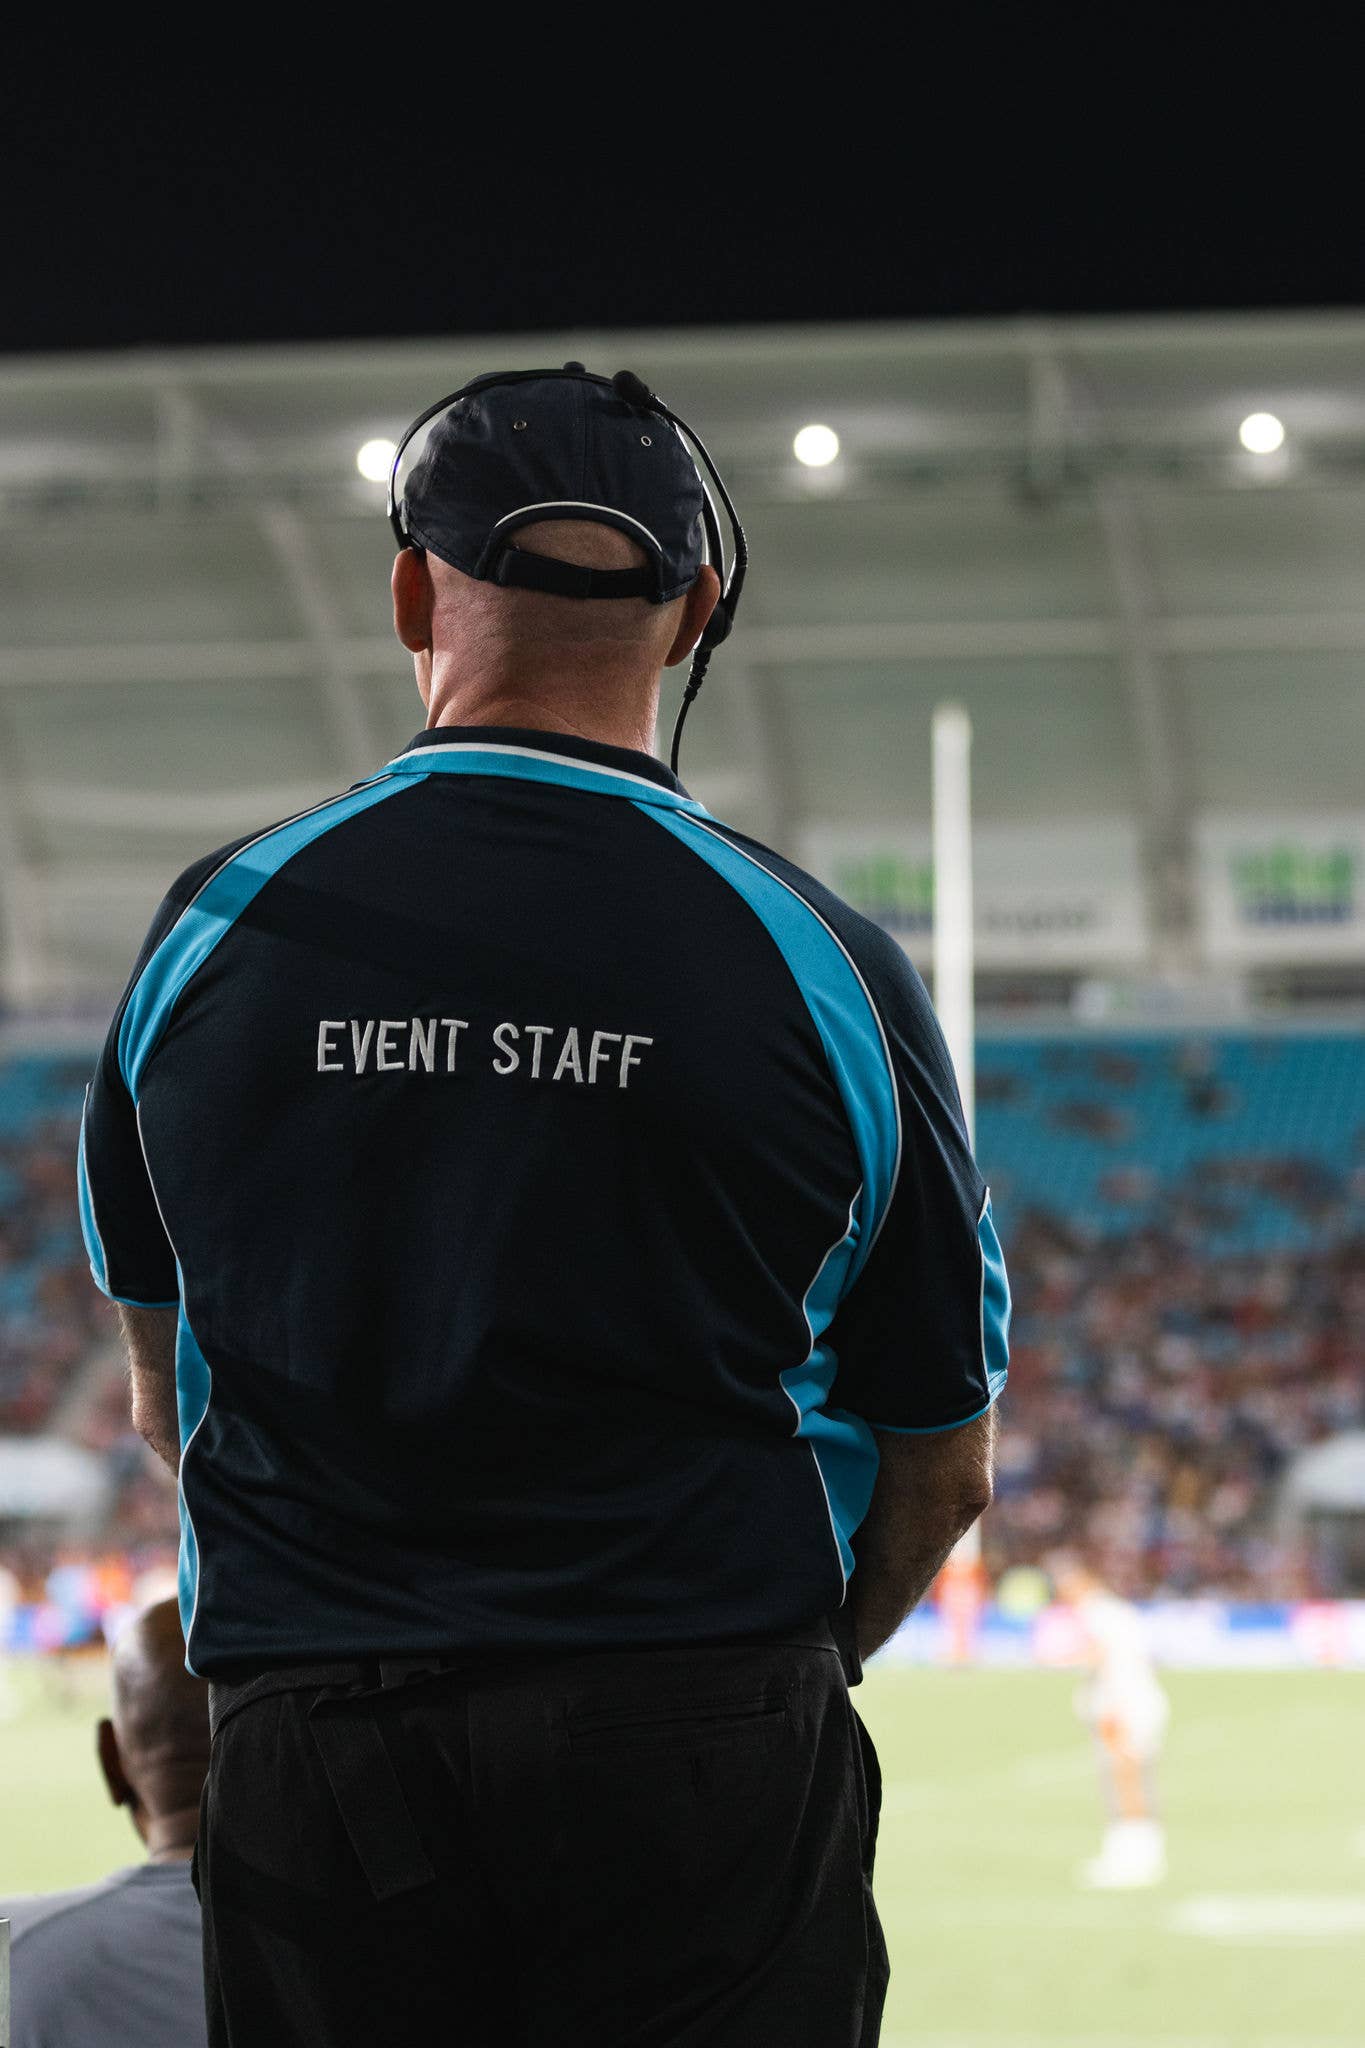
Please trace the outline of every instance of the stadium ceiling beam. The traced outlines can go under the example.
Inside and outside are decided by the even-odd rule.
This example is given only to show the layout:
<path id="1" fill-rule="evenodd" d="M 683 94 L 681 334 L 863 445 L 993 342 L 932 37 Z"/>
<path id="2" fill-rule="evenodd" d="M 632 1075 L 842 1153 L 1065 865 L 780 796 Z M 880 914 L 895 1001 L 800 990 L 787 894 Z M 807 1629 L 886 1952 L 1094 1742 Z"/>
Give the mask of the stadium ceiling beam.
<path id="1" fill-rule="evenodd" d="M 874 661 L 985 660 L 1015 656 L 1112 656 L 1121 650 L 1124 635 L 1112 618 L 816 622 L 788 627 L 742 628 L 744 657 L 755 662 L 824 663 L 838 659 Z M 1324 611 L 1289 614 L 1224 614 L 1148 617 L 1145 630 L 1151 646 L 1162 655 L 1195 655 L 1208 653 L 1365 651 L 1365 612 Z"/>
<path id="2" fill-rule="evenodd" d="M 27 858 L 17 748 L 9 717 L 0 701 L 0 987 L 6 1004 L 18 1010 L 40 999 L 49 982 L 39 929 L 39 886 L 36 863 Z"/>
<path id="3" fill-rule="evenodd" d="M 277 561 L 315 656 L 314 674 L 328 720 L 340 770 L 347 783 L 372 771 L 377 742 L 345 651 L 345 635 L 338 630 L 335 607 L 327 591 L 301 519 L 293 508 L 268 500 L 258 508 L 257 523 Z"/>
<path id="4" fill-rule="evenodd" d="M 0 648 L 0 687 L 30 687 L 70 681 L 115 685 L 162 681 L 225 682 L 255 678 L 284 680 L 308 675 L 316 657 L 312 643 L 303 640 L 265 641 L 236 640 L 223 642 L 96 643 L 91 645 Z"/>
<path id="5" fill-rule="evenodd" d="M 1135 746 L 1136 784 L 1149 903 L 1158 958 L 1164 965 L 1187 966 L 1193 964 L 1194 932 L 1190 793 L 1183 752 L 1177 741 L 1178 710 L 1168 664 L 1170 649 L 1158 641 L 1158 604 L 1133 491 L 1117 479 L 1100 475 L 1090 486 L 1115 602 L 1111 651 L 1121 672 Z M 1069 453 L 1085 424 L 1076 404 L 1075 377 L 1063 356 L 1060 332 L 1045 321 L 1028 321 L 1021 327 L 1029 373 L 1030 425 L 1026 487 L 1041 503 L 1057 496 L 1065 484 Z"/>
<path id="6" fill-rule="evenodd" d="M 1010 318 L 908 322 L 784 323 L 699 329 L 567 329 L 533 334 L 282 345 L 205 346 L 166 350 L 124 350 L 11 358 L 0 370 L 0 392 L 64 394 L 144 389 L 170 367 L 183 386 L 297 388 L 312 398 L 322 378 L 342 381 L 353 390 L 358 381 L 391 379 L 416 386 L 418 399 L 432 379 L 455 374 L 467 360 L 482 368 L 496 355 L 523 355 L 549 361 L 566 350 L 623 360 L 635 354 L 705 370 L 740 364 L 781 371 L 796 360 L 842 366 L 883 359 L 889 349 L 907 360 L 981 359 L 1030 351 L 1033 324 Z M 1290 309 L 1243 313 L 1075 315 L 1049 321 L 1048 333 L 1060 345 L 1101 353 L 1221 357 L 1231 346 L 1260 345 L 1276 359 L 1325 344 L 1365 346 L 1365 313 L 1355 306 L 1306 312 Z"/>
<path id="7" fill-rule="evenodd" d="M 710 686 L 718 685 L 734 703 L 741 734 L 741 754 L 755 761 L 758 768 L 758 794 L 761 817 L 755 822 L 755 833 L 780 851 L 792 852 L 799 818 L 789 710 L 774 666 L 747 659 L 727 661 L 722 653 L 723 671 Z M 711 808 L 722 807 L 713 776 L 707 784 L 712 791 Z M 697 708 L 704 708 L 704 695 Z"/>
<path id="8" fill-rule="evenodd" d="M 301 518 L 295 509 L 266 494 L 253 502 L 253 519 L 275 560 L 292 601 L 312 657 L 306 669 L 318 686 L 341 772 L 347 781 L 370 770 L 374 739 L 354 677 L 341 652 L 345 636 L 338 630 L 335 607 L 324 585 Z M 250 466 L 250 449 L 243 439 L 216 426 L 205 413 L 201 399 L 188 385 L 180 362 L 153 356 L 148 366 L 155 394 L 157 417 L 157 483 L 163 499 L 170 500 L 205 466 L 240 479 Z"/>
<path id="9" fill-rule="evenodd" d="M 1175 693 L 1164 658 L 1167 651 L 1157 645 L 1152 630 L 1155 601 L 1141 528 L 1131 495 L 1116 485 L 1100 484 L 1094 495 L 1115 595 L 1119 626 L 1119 654 L 1135 744 L 1136 776 L 1143 828 L 1143 851 L 1159 963 L 1181 968 L 1193 964 L 1194 926 L 1191 802 L 1185 750 L 1178 743 Z"/>
<path id="10" fill-rule="evenodd" d="M 1022 657 L 1115 657 L 1124 650 L 1124 630 L 1111 618 L 809 623 L 797 626 L 741 628 L 744 663 L 790 666 L 839 662 L 989 661 Z M 262 641 L 115 643 L 0 648 L 0 690 L 66 681 L 113 685 L 164 680 L 193 682 L 304 678 L 316 671 L 317 647 L 312 638 Z M 1365 611 L 1146 618 L 1145 643 L 1158 655 L 1345 652 L 1365 654 Z M 339 668 L 353 675 L 392 672 L 399 657 L 396 642 L 387 636 L 337 638 L 328 651 Z"/>

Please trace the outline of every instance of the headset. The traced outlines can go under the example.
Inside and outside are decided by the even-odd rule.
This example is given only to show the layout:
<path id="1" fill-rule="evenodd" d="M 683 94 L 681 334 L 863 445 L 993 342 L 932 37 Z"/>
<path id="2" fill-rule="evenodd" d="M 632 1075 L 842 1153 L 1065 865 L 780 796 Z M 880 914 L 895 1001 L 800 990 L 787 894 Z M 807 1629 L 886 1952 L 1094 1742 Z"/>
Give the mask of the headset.
<path id="1" fill-rule="evenodd" d="M 726 574 L 719 520 L 706 478 L 698 468 L 703 494 L 703 519 L 709 561 L 716 567 L 722 582 L 722 592 L 696 646 L 672 737 L 670 766 L 677 775 L 681 735 L 687 713 L 704 682 L 711 655 L 732 631 L 748 565 L 748 544 L 736 509 L 716 466 L 700 437 L 631 371 L 620 371 L 610 378 L 587 372 L 581 363 L 569 362 L 559 369 L 484 374 L 425 409 L 407 428 L 396 448 L 388 481 L 387 514 L 399 548 L 423 551 L 406 529 L 404 504 L 398 493 L 397 478 L 403 455 L 416 434 L 436 416 L 461 400 L 493 387 L 554 378 L 587 383 L 606 388 L 631 407 L 654 414 L 674 429 L 695 460 L 699 455 L 733 529 L 731 562 Z"/>

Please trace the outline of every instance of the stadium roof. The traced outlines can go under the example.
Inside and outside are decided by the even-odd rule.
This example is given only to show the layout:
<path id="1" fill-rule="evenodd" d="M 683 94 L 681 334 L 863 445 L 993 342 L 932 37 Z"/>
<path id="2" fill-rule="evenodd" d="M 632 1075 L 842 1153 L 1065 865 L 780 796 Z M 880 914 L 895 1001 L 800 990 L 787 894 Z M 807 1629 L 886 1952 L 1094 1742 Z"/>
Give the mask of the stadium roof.
<path id="1" fill-rule="evenodd" d="M 810 826 L 928 821 L 931 708 L 948 696 L 970 709 L 979 822 L 1122 818 L 1138 827 L 1157 952 L 1189 955 L 1191 830 L 1202 814 L 1358 810 L 1365 745 L 1365 314 L 623 333 L 17 360 L 0 363 L 0 515 L 6 525 L 0 634 L 0 984 L 15 1006 L 104 1000 L 123 978 L 154 902 L 186 859 L 369 773 L 422 723 L 409 663 L 389 634 L 383 489 L 356 473 L 356 450 L 479 370 L 576 357 L 599 369 L 636 368 L 703 432 L 747 520 L 754 559 L 738 632 L 718 656 L 688 729 L 683 772 L 711 807 L 797 853 Z M 796 462 L 792 437 L 812 421 L 835 429 L 842 452 L 826 469 Z M 1239 423 L 1263 411 L 1284 422 L 1283 447 L 1252 455 L 1239 442 Z"/>

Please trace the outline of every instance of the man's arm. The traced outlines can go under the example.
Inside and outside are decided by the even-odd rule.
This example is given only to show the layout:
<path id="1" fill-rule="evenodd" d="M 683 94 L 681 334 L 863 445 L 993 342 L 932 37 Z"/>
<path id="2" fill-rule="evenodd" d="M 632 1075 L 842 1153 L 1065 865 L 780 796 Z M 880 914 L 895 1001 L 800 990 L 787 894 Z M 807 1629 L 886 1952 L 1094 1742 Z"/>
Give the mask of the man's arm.
<path id="1" fill-rule="evenodd" d="M 143 1307 L 120 1303 L 118 1311 L 129 1361 L 133 1425 L 172 1472 L 178 1474 L 180 1453 L 175 1370 L 175 1353 L 178 1312 L 177 1308 Z"/>
<path id="2" fill-rule="evenodd" d="M 928 1589 L 957 1541 L 989 1506 L 993 1490 L 996 1420 L 994 1408 L 960 1427 L 922 1435 L 876 1431 L 880 1463 L 870 1508 L 854 1539 L 856 1568 L 851 1582 L 859 1657 L 866 1660 L 894 1634 L 901 1622 Z"/>

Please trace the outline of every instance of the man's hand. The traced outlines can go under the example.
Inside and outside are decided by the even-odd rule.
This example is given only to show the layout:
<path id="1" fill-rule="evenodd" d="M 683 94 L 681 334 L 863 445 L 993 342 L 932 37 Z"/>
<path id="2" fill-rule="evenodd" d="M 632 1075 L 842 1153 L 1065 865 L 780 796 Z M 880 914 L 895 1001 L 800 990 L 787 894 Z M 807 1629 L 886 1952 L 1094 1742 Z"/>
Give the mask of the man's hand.
<path id="1" fill-rule="evenodd" d="M 178 1474 L 180 1453 L 175 1371 L 175 1354 L 178 1308 L 149 1308 L 118 1304 L 119 1316 L 129 1361 L 133 1425 L 172 1472 Z"/>
<path id="2" fill-rule="evenodd" d="M 997 1418 L 993 1409 L 956 1429 L 920 1436 L 876 1431 L 881 1462 L 869 1511 L 854 1540 L 856 1568 L 851 1582 L 859 1656 L 864 1660 L 888 1640 L 931 1584 L 956 1543 L 991 1503 Z"/>

